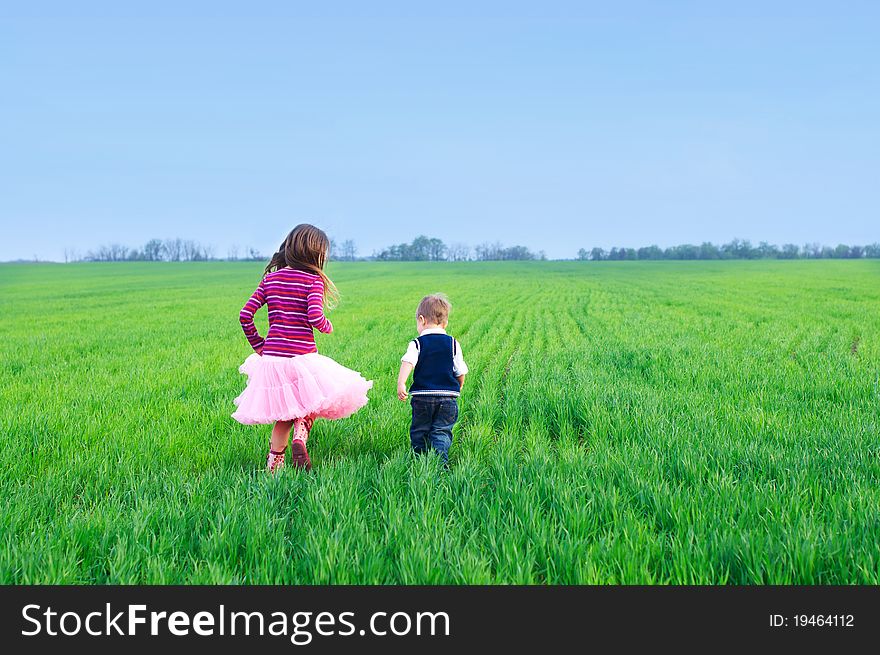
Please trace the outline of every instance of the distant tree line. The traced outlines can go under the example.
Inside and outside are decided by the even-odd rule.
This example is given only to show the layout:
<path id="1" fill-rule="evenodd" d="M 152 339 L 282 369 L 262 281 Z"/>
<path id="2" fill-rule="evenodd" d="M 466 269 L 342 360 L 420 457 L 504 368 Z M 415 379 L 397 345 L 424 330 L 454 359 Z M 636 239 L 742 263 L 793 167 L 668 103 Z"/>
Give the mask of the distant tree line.
<path id="1" fill-rule="evenodd" d="M 653 245 L 637 248 L 624 247 L 580 249 L 577 254 L 577 260 L 604 261 L 647 260 L 717 260 L 740 259 L 847 259 L 880 258 L 880 242 L 863 246 L 840 244 L 835 247 L 812 243 L 801 246 L 791 243 L 778 246 L 763 241 L 753 246 L 749 240 L 735 239 L 728 243 L 717 245 L 707 241 L 699 245 L 685 244 L 663 248 Z M 331 238 L 331 259 L 339 261 L 522 261 L 547 259 L 544 251 L 535 252 L 522 245 L 505 246 L 499 242 L 486 242 L 472 247 L 462 243 L 447 244 L 438 238 L 420 235 L 411 242 L 392 245 L 368 257 L 359 257 L 356 243 L 350 239 L 339 242 Z M 230 247 L 225 258 L 216 256 L 214 247 L 193 240 L 177 239 L 151 239 L 138 249 L 118 244 L 103 245 L 82 255 L 72 249 L 64 249 L 64 262 L 88 261 L 95 262 L 144 261 L 163 261 L 167 262 L 225 260 L 261 261 L 269 258 L 253 247 L 241 249 L 236 244 Z"/>
<path id="2" fill-rule="evenodd" d="M 472 260 L 483 261 L 506 260 L 524 260 L 547 259 L 543 251 L 535 253 L 524 246 L 515 246 L 505 247 L 500 242 L 479 244 L 472 249 L 468 245 L 460 243 L 446 244 L 438 238 L 421 235 L 417 237 L 410 243 L 403 243 L 390 246 L 373 255 L 373 259 L 384 261 L 465 261 Z"/>
<path id="3" fill-rule="evenodd" d="M 89 250 L 83 255 L 72 249 L 64 249 L 64 262 L 86 261 L 91 262 L 148 261 L 180 262 L 185 261 L 205 261 L 217 259 L 213 245 L 205 245 L 193 240 L 176 239 L 151 239 L 140 248 L 133 248 L 119 244 L 103 245 L 94 250 Z M 248 248 L 244 257 L 239 257 L 239 246 L 231 246 L 227 259 L 263 260 L 264 256 L 254 248 Z"/>
<path id="4" fill-rule="evenodd" d="M 177 238 L 175 239 L 151 239 L 141 248 L 133 248 L 118 244 L 103 245 L 82 255 L 76 249 L 64 248 L 64 263 L 81 261 L 96 262 L 142 261 L 164 261 L 168 262 L 222 260 L 235 261 L 256 261 L 265 260 L 269 258 L 254 247 L 241 248 L 237 245 L 230 246 L 225 258 L 217 257 L 213 246 L 202 244 L 196 241 Z M 331 239 L 331 258 L 344 261 L 356 261 L 358 249 L 354 241 L 349 239 L 341 242 Z"/>
<path id="5" fill-rule="evenodd" d="M 656 245 L 638 248 L 614 247 L 609 251 L 596 247 L 588 251 L 582 248 L 578 252 L 576 259 L 598 261 L 645 260 L 715 260 L 738 259 L 843 259 L 880 258 L 880 242 L 864 246 L 840 244 L 834 248 L 816 243 L 799 246 L 795 244 L 785 244 L 780 247 L 763 241 L 754 247 L 748 240 L 735 239 L 729 243 L 718 245 L 706 241 L 700 245 L 685 244 L 662 248 Z"/>

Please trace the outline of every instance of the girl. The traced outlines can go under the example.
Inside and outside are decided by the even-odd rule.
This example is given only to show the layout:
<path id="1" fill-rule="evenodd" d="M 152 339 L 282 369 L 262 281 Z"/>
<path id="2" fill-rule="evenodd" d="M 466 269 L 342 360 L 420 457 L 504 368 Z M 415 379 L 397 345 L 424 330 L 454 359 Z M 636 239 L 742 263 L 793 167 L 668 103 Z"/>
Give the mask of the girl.
<path id="1" fill-rule="evenodd" d="M 238 408 L 231 416 L 243 424 L 274 424 L 267 461 L 267 471 L 274 472 L 284 466 L 285 452 L 293 430 L 292 465 L 307 469 L 312 468 L 306 445 L 315 418 L 337 419 L 351 415 L 367 403 L 367 392 L 373 385 L 357 373 L 316 352 L 313 329 L 330 334 L 333 328 L 323 311 L 324 304 L 333 307 L 339 298 L 336 287 L 323 271 L 329 249 L 329 240 L 323 231 L 309 224 L 300 224 L 292 230 L 272 257 L 257 288 L 240 312 L 240 324 L 255 353 L 249 356 L 238 370 L 248 376 L 247 388 L 234 402 Z M 264 304 L 268 305 L 269 330 L 265 339 L 260 336 L 254 324 L 253 314 Z"/>

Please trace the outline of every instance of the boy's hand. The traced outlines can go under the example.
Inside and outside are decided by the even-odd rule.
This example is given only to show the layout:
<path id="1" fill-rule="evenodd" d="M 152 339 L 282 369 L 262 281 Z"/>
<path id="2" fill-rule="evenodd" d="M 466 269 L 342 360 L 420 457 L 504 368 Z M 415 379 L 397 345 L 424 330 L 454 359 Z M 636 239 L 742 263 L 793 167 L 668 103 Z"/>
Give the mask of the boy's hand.
<path id="1" fill-rule="evenodd" d="M 408 395 L 406 389 L 406 383 L 410 373 L 414 368 L 413 364 L 405 361 L 402 361 L 397 383 L 397 396 L 399 400 L 406 401 Z"/>

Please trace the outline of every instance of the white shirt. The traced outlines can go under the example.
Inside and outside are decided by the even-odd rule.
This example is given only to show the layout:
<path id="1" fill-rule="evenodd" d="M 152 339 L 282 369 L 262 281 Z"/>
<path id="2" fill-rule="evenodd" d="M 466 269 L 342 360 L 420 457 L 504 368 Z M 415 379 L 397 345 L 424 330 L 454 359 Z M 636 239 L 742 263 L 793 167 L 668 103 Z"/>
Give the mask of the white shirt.
<path id="1" fill-rule="evenodd" d="M 461 346 L 458 341 L 454 339 L 453 371 L 455 376 L 466 375 L 469 370 L 463 358 Z M 408 362 L 414 366 L 418 363 L 419 351 L 414 342 L 410 341 L 406 352 L 401 359 L 402 362 Z M 430 328 L 422 331 L 419 336 L 433 334 L 447 334 L 443 328 Z"/>

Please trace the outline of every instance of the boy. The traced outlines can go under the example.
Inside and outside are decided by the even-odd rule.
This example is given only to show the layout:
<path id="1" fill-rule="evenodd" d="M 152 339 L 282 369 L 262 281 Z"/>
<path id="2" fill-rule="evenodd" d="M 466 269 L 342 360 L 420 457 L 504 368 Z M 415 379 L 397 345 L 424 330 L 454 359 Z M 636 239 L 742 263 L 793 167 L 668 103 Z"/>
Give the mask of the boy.
<path id="1" fill-rule="evenodd" d="M 403 357 L 398 378 L 398 397 L 402 402 L 411 396 L 412 418 L 410 432 L 412 448 L 416 454 L 423 454 L 431 447 L 441 456 L 444 467 L 448 467 L 448 453 L 452 440 L 452 429 L 458 417 L 458 398 L 468 370 L 457 341 L 445 332 L 451 305 L 444 294 L 433 294 L 422 298 L 416 313 L 416 325 L 419 337 L 411 341 Z M 410 373 L 413 372 L 413 382 L 408 393 L 405 386 Z"/>

